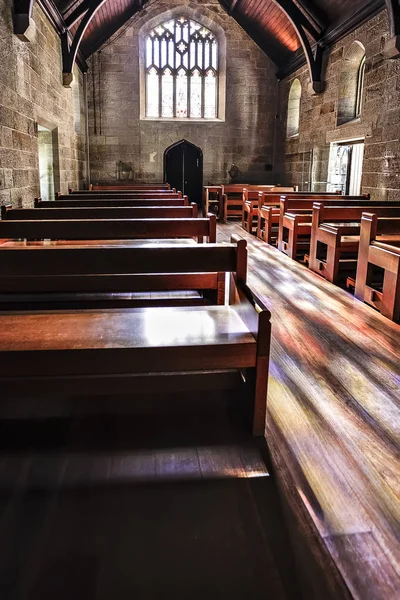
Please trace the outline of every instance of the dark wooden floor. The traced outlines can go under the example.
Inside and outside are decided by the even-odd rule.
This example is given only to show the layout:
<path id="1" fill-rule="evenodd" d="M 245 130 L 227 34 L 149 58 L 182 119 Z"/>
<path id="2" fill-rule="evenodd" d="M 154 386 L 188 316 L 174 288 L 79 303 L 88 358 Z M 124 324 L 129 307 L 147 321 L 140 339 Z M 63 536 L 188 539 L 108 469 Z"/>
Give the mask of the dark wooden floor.
<path id="1" fill-rule="evenodd" d="M 70 418 L 62 416 L 63 406 L 37 407 L 43 415 L 59 412 L 59 417 L 26 419 L 27 407 L 20 406 L 14 418 L 2 419 L 0 430 L 0 599 L 65 600 L 228 598 L 239 599 L 260 597 L 283 600 L 299 598 L 289 540 L 282 516 L 276 485 L 269 475 L 265 460 L 265 444 L 255 443 L 235 412 L 202 410 L 155 417 L 152 410 L 149 415 L 129 414 L 113 398 L 111 405 L 112 414 L 91 414 L 90 408 Z"/>
<path id="2" fill-rule="evenodd" d="M 303 519 L 306 514 L 313 533 L 318 534 L 322 549 L 333 559 L 339 582 L 333 582 L 332 598 L 343 597 L 340 581 L 345 582 L 350 596 L 361 600 L 374 599 L 388 600 L 400 597 L 400 474 L 399 447 L 400 421 L 400 326 L 393 323 L 343 290 L 327 282 L 273 248 L 245 233 L 239 225 L 231 223 L 219 226 L 219 241 L 228 241 L 232 233 L 238 233 L 249 240 L 249 285 L 258 292 L 272 312 L 272 346 L 266 435 L 277 474 L 285 494 L 297 508 Z M 308 542 L 313 543 L 311 533 Z"/>

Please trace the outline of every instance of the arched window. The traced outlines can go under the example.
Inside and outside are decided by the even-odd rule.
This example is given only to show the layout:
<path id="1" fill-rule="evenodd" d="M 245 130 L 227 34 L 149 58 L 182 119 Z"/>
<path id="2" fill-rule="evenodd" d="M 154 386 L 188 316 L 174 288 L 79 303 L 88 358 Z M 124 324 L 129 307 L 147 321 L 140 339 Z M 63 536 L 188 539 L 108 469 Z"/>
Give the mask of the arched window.
<path id="1" fill-rule="evenodd" d="M 359 117 L 361 113 L 364 86 L 365 66 L 365 47 L 359 42 L 354 40 L 345 56 L 339 80 L 339 98 L 338 103 L 337 126 L 353 120 Z"/>
<path id="2" fill-rule="evenodd" d="M 287 128 L 287 137 L 293 137 L 299 133 L 300 108 L 301 92 L 301 84 L 299 80 L 295 79 L 292 83 L 289 93 L 288 100 Z"/>
<path id="3" fill-rule="evenodd" d="M 145 39 L 146 96 L 145 105 L 145 116 L 152 118 L 176 118 L 213 119 L 218 118 L 218 43 L 213 33 L 198 22 L 182 16 L 163 23 L 152 29 Z"/>

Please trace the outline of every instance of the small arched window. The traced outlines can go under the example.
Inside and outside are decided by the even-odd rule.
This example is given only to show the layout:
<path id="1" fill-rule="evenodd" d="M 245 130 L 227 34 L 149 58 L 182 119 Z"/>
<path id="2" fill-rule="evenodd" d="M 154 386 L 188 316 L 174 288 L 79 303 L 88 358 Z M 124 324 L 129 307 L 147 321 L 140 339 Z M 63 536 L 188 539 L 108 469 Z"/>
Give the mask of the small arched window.
<path id="1" fill-rule="evenodd" d="M 301 92 L 301 84 L 299 80 L 295 79 L 292 83 L 290 89 L 288 99 L 287 131 L 287 137 L 293 137 L 299 133 L 300 108 Z"/>
<path id="2" fill-rule="evenodd" d="M 196 21 L 182 16 L 163 23 L 152 29 L 145 39 L 146 99 L 145 117 L 156 118 L 178 118 L 211 119 L 218 118 L 218 43 L 214 33 Z"/>
<path id="3" fill-rule="evenodd" d="M 354 40 L 345 56 L 339 80 L 339 97 L 338 104 L 337 125 L 343 124 L 358 118 L 361 114 L 364 87 L 365 65 L 365 47 L 359 42 Z"/>

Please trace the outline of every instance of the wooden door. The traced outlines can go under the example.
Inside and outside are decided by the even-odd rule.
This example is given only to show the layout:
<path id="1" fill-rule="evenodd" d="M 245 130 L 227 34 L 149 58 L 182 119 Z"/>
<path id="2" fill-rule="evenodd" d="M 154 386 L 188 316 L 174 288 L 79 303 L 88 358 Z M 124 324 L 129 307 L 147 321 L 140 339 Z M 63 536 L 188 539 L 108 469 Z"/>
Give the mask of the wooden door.
<path id="1" fill-rule="evenodd" d="M 189 201 L 201 205 L 202 195 L 203 171 L 203 158 L 201 149 L 186 140 L 182 140 L 166 149 L 164 155 L 164 180 L 168 182 L 173 187 L 181 191 L 189 197 Z"/>

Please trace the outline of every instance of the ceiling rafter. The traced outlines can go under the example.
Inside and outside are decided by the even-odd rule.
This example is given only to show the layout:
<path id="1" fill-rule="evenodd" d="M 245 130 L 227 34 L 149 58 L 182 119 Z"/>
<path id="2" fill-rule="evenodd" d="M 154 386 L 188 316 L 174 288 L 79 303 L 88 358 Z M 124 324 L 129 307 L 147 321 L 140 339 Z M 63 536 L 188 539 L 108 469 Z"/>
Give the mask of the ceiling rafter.
<path id="1" fill-rule="evenodd" d="M 315 28 L 317 31 L 321 32 L 325 29 L 328 23 L 326 18 L 316 7 L 312 0 L 293 0 L 294 4 L 298 7 L 300 11 L 304 13 L 306 17 Z"/>
<path id="2" fill-rule="evenodd" d="M 63 75 L 63 85 L 68 88 L 71 84 L 73 79 L 73 67 L 78 50 L 86 30 L 95 14 L 107 0 L 90 0 L 88 9 L 86 11 L 80 23 L 71 44 L 68 33 L 68 29 L 64 32 L 61 39 L 62 45 Z"/>
<path id="3" fill-rule="evenodd" d="M 317 94 L 322 93 L 324 86 L 322 79 L 322 58 L 324 47 L 317 42 L 321 36 L 321 32 L 317 30 L 304 14 L 292 0 L 273 0 L 285 13 L 288 18 L 291 22 L 300 40 L 307 62 L 313 92 Z M 306 31 L 310 34 L 316 43 L 314 51 L 307 35 Z"/>
<path id="4" fill-rule="evenodd" d="M 73 27 L 80 19 L 89 9 L 91 4 L 91 0 L 83 0 L 83 2 L 65 18 L 65 23 L 68 29 L 69 28 Z"/>
<path id="5" fill-rule="evenodd" d="M 400 58 L 400 5 L 399 0 L 385 0 L 387 10 L 388 14 L 389 24 L 390 38 L 387 42 L 384 49 L 384 53 L 386 57 L 391 58 Z"/>
<path id="6" fill-rule="evenodd" d="M 34 0 L 14 0 L 13 23 L 14 33 L 23 41 L 32 41 L 35 31 L 35 26 L 32 17 L 32 15 Z"/>

